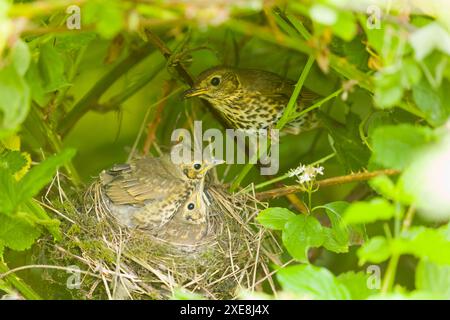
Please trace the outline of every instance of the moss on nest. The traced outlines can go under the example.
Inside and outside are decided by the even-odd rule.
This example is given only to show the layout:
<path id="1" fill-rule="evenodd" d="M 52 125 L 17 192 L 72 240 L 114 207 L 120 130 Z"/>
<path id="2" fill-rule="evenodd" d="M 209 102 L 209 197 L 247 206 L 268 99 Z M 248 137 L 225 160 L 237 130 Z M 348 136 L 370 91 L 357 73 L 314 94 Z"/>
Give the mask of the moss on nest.
<path id="1" fill-rule="evenodd" d="M 268 262 L 280 263 L 276 259 L 279 247 L 272 236 L 252 221 L 261 204 L 247 194 L 229 195 L 221 185 L 211 185 L 204 190 L 210 204 L 210 226 L 207 237 L 194 246 L 182 246 L 161 241 L 143 230 L 131 230 L 120 225 L 99 203 L 98 183 L 94 183 L 87 191 L 79 206 L 60 201 L 61 197 L 57 196 L 49 204 L 64 217 L 63 226 L 65 233 L 64 240 L 59 244 L 66 259 L 72 260 L 71 264 L 78 265 L 85 273 L 77 298 L 142 299 L 166 299 L 172 297 L 175 289 L 181 288 L 200 294 L 209 299 L 235 299 L 242 290 L 251 290 L 262 283 L 261 278 L 270 278 Z M 64 260 L 58 257 L 55 262 Z"/>

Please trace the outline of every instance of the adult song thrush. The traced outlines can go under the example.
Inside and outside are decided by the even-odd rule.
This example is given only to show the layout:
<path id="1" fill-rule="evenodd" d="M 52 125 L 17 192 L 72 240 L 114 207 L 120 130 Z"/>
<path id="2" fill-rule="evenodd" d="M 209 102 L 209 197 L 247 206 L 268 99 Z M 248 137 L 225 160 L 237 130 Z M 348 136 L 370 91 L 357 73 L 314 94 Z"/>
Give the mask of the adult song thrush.
<path id="1" fill-rule="evenodd" d="M 197 96 L 208 101 L 234 129 L 262 129 L 273 128 L 282 116 L 295 86 L 295 82 L 285 79 L 274 73 L 266 71 L 253 69 L 243 69 L 227 67 L 214 67 L 201 73 L 191 89 L 186 91 L 184 97 L 191 97 Z M 286 127 L 287 132 L 295 134 L 315 127 L 317 123 L 313 112 L 306 115 L 289 123 Z M 297 100 L 297 113 L 311 105 L 319 96 L 308 89 L 303 88 Z"/>

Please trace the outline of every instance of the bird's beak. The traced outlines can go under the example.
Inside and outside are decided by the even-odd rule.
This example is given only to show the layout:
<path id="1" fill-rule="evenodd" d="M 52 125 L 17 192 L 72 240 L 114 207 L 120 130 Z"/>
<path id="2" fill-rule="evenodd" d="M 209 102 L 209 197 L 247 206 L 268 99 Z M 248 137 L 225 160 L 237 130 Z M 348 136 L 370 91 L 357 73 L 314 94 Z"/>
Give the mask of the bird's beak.
<path id="1" fill-rule="evenodd" d="M 184 95 L 183 93 L 184 98 L 188 98 L 205 94 L 209 90 L 206 88 L 192 88 L 184 92 Z"/>

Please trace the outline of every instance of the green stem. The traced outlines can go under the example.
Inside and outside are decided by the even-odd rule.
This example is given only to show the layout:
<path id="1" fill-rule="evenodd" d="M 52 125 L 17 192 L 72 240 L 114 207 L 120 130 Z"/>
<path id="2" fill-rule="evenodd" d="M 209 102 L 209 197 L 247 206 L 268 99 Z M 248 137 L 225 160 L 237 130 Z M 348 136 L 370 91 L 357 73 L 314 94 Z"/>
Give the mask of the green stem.
<path id="1" fill-rule="evenodd" d="M 233 19 L 230 19 L 227 24 L 227 27 L 237 32 L 257 37 L 265 41 L 304 53 L 310 55 L 315 55 L 314 49 L 307 45 L 306 41 L 302 39 L 300 35 L 295 38 L 280 34 L 276 36 L 270 33 L 267 29 L 245 21 Z M 371 78 L 357 68 L 345 59 L 330 53 L 329 55 L 330 65 L 333 69 L 342 75 L 346 78 L 356 80 L 359 86 L 373 92 L 374 86 Z"/>
<path id="2" fill-rule="evenodd" d="M 7 282 L 15 288 L 21 293 L 24 298 L 31 300 L 42 300 L 42 297 L 41 297 L 30 287 L 20 278 L 16 275 L 14 274 L 10 274 L 4 278 Z M 0 260 L 0 274 L 3 274 L 9 271 L 9 270 L 8 266 L 4 262 Z"/>
<path id="3" fill-rule="evenodd" d="M 306 108 L 300 112 L 294 114 L 289 120 L 289 121 L 293 121 L 304 116 L 307 113 L 312 111 L 313 110 L 318 108 L 326 102 L 337 96 L 341 93 L 343 92 L 343 88 L 340 88 L 332 93 L 326 97 L 320 100 L 311 106 L 307 108 Z"/>
<path id="4" fill-rule="evenodd" d="M 305 66 L 296 84 L 293 92 L 290 98 L 286 108 L 281 118 L 277 123 L 275 128 L 280 131 L 286 124 L 289 120 L 289 118 L 296 105 L 297 99 L 300 93 L 307 76 L 314 62 L 314 57 L 309 56 Z M 255 163 L 258 161 L 260 152 L 255 152 L 250 160 L 241 171 L 238 176 L 233 182 L 230 188 L 231 192 L 235 191 L 253 167 L 253 163 Z"/>
<path id="5" fill-rule="evenodd" d="M 399 255 L 395 252 L 391 257 L 387 268 L 386 271 L 381 290 L 381 293 L 385 294 L 391 291 L 395 279 L 396 271 L 399 259 Z"/>
<path id="6" fill-rule="evenodd" d="M 309 56 L 305 66 L 296 84 L 293 92 L 290 98 L 287 106 L 281 118 L 277 123 L 276 128 L 280 130 L 286 125 L 289 120 L 289 118 L 294 109 L 297 104 L 297 100 L 305 81 L 308 74 L 315 60 L 313 56 Z"/>
<path id="7" fill-rule="evenodd" d="M 150 52 L 155 49 L 149 45 L 145 45 L 134 51 L 126 58 L 118 64 L 93 86 L 89 92 L 85 94 L 85 96 L 78 101 L 69 113 L 68 113 L 59 126 L 59 130 L 63 136 L 67 134 L 82 116 L 90 110 L 96 107 L 100 98 L 109 87 L 128 70 L 130 69 L 143 59 L 147 57 Z"/>
<path id="8" fill-rule="evenodd" d="M 132 84 L 128 87 L 122 92 L 116 95 L 111 98 L 106 102 L 98 107 L 100 111 L 105 111 L 112 110 L 121 104 L 133 95 L 143 87 L 147 84 L 161 72 L 166 64 L 165 65 L 165 61 L 160 62 L 152 71 L 148 72 L 142 76 L 139 80 Z"/>

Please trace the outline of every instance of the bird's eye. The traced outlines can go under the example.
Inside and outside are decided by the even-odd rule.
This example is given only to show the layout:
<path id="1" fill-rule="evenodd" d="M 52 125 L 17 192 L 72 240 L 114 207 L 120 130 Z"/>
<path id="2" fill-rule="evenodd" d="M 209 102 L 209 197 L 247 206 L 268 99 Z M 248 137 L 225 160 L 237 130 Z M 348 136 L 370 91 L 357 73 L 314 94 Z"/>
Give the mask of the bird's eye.
<path id="1" fill-rule="evenodd" d="M 194 203 L 189 203 L 187 207 L 188 210 L 193 210 L 195 207 Z"/>
<path id="2" fill-rule="evenodd" d="M 201 164 L 197 163 L 194 164 L 194 169 L 197 170 L 199 170 L 201 168 Z"/>
<path id="3" fill-rule="evenodd" d="M 213 86 L 217 86 L 219 85 L 221 80 L 220 79 L 220 78 L 216 76 L 217 77 L 213 77 L 210 81 L 210 82 Z"/>

